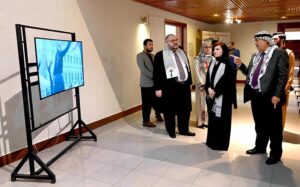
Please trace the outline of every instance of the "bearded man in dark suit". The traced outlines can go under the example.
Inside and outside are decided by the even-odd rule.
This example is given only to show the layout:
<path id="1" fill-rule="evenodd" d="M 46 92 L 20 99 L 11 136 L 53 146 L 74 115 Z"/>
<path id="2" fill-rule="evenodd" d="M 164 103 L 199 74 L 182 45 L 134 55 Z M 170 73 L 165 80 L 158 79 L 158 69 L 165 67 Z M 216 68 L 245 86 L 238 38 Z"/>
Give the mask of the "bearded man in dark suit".
<path id="1" fill-rule="evenodd" d="M 189 132 L 189 125 L 190 113 L 192 109 L 191 100 L 191 87 L 192 83 L 190 65 L 187 57 L 184 51 L 180 49 L 178 44 L 178 40 L 174 34 L 170 34 L 165 37 L 166 47 L 164 50 L 158 52 L 155 56 L 153 73 L 154 87 L 156 91 L 156 96 L 161 98 L 161 110 L 164 115 L 166 129 L 168 133 L 171 138 L 176 138 L 175 129 L 176 125 L 176 121 L 175 117 L 177 116 L 179 134 L 187 136 L 195 136 L 195 133 Z"/>

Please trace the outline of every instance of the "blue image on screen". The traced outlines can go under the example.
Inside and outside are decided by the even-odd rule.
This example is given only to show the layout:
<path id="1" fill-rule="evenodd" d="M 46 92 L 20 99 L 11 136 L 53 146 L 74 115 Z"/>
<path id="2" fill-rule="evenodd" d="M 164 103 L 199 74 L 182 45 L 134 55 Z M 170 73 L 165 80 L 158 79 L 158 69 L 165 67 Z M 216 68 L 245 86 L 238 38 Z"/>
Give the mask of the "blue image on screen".
<path id="1" fill-rule="evenodd" d="M 38 68 L 39 88 L 40 94 L 40 98 L 42 99 L 60 92 L 71 89 L 75 87 L 79 87 L 84 85 L 83 66 L 82 42 L 78 41 L 73 41 L 57 40 L 41 38 L 35 38 L 36 55 Z"/>

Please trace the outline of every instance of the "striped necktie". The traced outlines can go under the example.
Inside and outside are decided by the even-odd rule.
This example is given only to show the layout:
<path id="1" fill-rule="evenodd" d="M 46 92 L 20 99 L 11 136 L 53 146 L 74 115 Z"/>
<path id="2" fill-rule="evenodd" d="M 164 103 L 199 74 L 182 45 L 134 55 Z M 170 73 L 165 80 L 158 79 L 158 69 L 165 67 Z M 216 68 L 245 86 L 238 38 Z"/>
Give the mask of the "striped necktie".
<path id="1" fill-rule="evenodd" d="M 186 79 L 183 67 L 179 58 L 176 52 L 174 52 L 175 60 L 178 68 L 179 74 L 180 79 L 183 81 Z"/>

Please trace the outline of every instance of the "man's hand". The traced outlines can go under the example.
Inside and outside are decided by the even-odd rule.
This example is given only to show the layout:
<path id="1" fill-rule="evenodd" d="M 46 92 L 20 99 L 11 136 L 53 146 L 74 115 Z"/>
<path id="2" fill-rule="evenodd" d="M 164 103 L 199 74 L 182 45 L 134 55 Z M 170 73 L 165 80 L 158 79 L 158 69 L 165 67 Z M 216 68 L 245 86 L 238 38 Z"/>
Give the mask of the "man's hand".
<path id="1" fill-rule="evenodd" d="M 158 97 L 162 97 L 162 90 L 156 90 L 155 94 L 157 98 Z"/>
<path id="2" fill-rule="evenodd" d="M 214 98 L 215 94 L 216 94 L 214 90 L 210 88 L 208 88 L 209 97 L 212 99 Z"/>
<path id="3" fill-rule="evenodd" d="M 276 96 L 273 96 L 272 99 L 272 104 L 274 105 L 274 109 L 276 109 L 277 104 L 280 102 L 280 98 Z"/>
<path id="4" fill-rule="evenodd" d="M 202 89 L 203 91 L 205 86 L 199 83 L 197 84 L 196 84 L 198 89 L 202 91 Z"/>
<path id="5" fill-rule="evenodd" d="M 234 62 L 237 66 L 238 68 L 240 66 L 242 62 L 240 58 L 241 57 L 239 57 L 232 55 L 228 55 L 232 58 L 234 58 Z"/>

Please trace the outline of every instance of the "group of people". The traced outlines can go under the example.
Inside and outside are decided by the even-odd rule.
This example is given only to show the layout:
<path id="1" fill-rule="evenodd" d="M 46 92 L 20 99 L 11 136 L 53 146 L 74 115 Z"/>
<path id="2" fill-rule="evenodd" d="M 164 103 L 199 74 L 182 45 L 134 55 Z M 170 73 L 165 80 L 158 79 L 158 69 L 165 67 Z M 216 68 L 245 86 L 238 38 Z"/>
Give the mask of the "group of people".
<path id="1" fill-rule="evenodd" d="M 212 43 L 208 41 L 203 42 L 201 50 L 195 60 L 196 83 L 195 84 L 197 123 L 197 127 L 203 128 L 208 127 L 207 134 L 206 145 L 213 150 L 228 150 L 230 140 L 232 111 L 232 106 L 237 109 L 236 88 L 236 81 L 237 71 L 240 70 L 246 77 L 246 81 L 244 89 L 244 102 L 251 101 L 251 107 L 255 125 L 256 136 L 255 147 L 245 152 L 248 154 L 265 154 L 268 143 L 270 139 L 270 154 L 265 164 L 275 164 L 281 160 L 282 152 L 282 136 L 286 115 L 286 109 L 288 101 L 288 94 L 292 81 L 295 58 L 293 53 L 290 49 L 285 49 L 285 33 L 276 32 L 272 35 L 265 31 L 261 31 L 254 36 L 254 41 L 257 51 L 252 56 L 248 66 L 242 63 L 239 50 L 234 48 L 234 42 L 230 42 L 228 46 L 223 42 L 216 42 Z M 153 41 L 149 39 L 144 41 L 144 51 L 137 55 L 137 62 L 141 71 L 141 80 L 143 125 L 149 127 L 156 127 L 150 120 L 150 114 L 152 106 L 156 112 L 157 121 L 165 121 L 166 130 L 171 138 L 176 138 L 175 127 L 176 129 L 176 115 L 179 135 L 193 136 L 197 135 L 189 130 L 189 125 L 190 113 L 192 109 L 191 98 L 192 83 L 191 72 L 189 61 L 185 52 L 178 47 L 178 40 L 175 35 L 170 34 L 165 37 L 166 46 L 163 50 L 158 52 L 155 56 L 151 53 L 153 49 Z M 162 118 L 160 113 L 163 113 L 164 119 Z"/>

